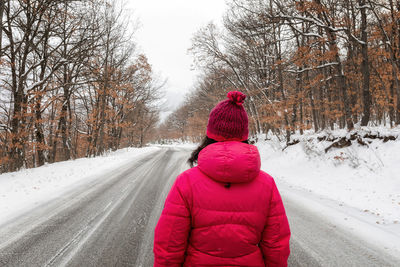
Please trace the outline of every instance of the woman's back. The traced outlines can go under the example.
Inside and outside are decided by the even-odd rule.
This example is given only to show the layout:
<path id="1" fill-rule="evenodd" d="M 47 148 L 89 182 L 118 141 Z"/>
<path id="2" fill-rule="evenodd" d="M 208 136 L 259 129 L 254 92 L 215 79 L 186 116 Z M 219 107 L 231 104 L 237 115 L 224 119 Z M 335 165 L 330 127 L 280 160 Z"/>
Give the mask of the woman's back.
<path id="1" fill-rule="evenodd" d="M 198 166 L 194 167 L 178 176 L 169 194 L 155 231 L 154 248 L 154 266 L 176 267 L 185 266 L 286 266 L 289 253 L 290 230 L 281 198 L 272 177 L 260 170 L 260 157 L 256 147 L 248 144 L 248 117 L 243 105 L 246 96 L 240 92 L 228 92 L 227 99 L 217 104 L 210 113 L 207 128 L 207 136 L 194 152 L 189 160 L 192 166 L 198 161 Z"/>
<path id="2" fill-rule="evenodd" d="M 160 266 L 173 266 L 174 260 L 175 253 L 170 254 L 167 250 L 178 252 L 184 250 L 178 257 L 184 257 L 184 266 L 265 266 L 266 259 L 272 265 L 282 266 L 282 259 L 286 258 L 289 253 L 288 242 L 290 234 L 285 213 L 273 179 L 267 174 L 260 170 L 260 159 L 257 147 L 236 141 L 214 143 L 201 151 L 198 160 L 198 166 L 188 170 L 179 176 L 168 198 L 162 216 L 166 216 L 165 220 L 174 221 L 170 232 L 156 230 L 155 250 L 160 243 L 163 248 L 166 244 L 168 249 L 157 251 Z M 185 233 L 190 232 L 188 243 L 177 240 L 181 236 L 179 232 Z M 182 209 L 188 216 L 182 217 Z M 185 223 L 187 227 L 180 227 Z"/>

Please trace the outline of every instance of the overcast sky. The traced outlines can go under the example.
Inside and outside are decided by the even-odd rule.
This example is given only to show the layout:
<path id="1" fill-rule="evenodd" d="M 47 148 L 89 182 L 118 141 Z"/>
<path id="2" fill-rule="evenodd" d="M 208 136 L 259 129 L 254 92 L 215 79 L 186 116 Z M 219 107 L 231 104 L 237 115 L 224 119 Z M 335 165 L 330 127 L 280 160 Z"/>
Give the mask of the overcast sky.
<path id="1" fill-rule="evenodd" d="M 127 0 L 129 7 L 129 13 L 132 14 L 134 20 L 139 20 L 139 28 L 136 33 L 136 40 L 140 48 L 148 58 L 155 72 L 168 81 L 165 87 L 167 102 L 166 108 L 162 115 L 163 117 L 180 104 L 183 99 L 184 94 L 190 90 L 195 80 L 196 72 L 191 70 L 192 58 L 186 51 L 190 48 L 192 35 L 201 27 L 212 21 L 218 24 L 221 23 L 223 14 L 225 9 L 225 0 Z"/>

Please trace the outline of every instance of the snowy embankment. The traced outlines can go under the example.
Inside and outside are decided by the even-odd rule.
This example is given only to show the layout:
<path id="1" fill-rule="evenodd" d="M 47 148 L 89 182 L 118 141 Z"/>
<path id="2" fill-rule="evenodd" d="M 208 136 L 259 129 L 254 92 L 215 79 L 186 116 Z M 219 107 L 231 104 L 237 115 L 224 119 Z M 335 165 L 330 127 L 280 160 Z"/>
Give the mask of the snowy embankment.
<path id="1" fill-rule="evenodd" d="M 135 160 L 135 158 L 151 153 L 159 149 L 156 147 L 147 147 L 143 148 L 132 148 L 122 149 L 105 155 L 94 158 L 84 158 L 45 165 L 38 168 L 26 169 L 16 172 L 0 174 L 0 225 L 5 222 L 46 202 L 50 201 L 66 192 L 100 177 L 101 175 L 116 169 Z"/>
<path id="2" fill-rule="evenodd" d="M 302 136 L 292 136 L 293 145 L 286 147 L 272 136 L 270 140 L 259 141 L 258 145 L 262 159 L 262 168 L 274 177 L 283 196 L 299 203 L 322 216 L 356 234 L 362 238 L 382 248 L 395 255 L 400 253 L 400 127 L 394 129 L 374 128 L 360 128 L 350 133 L 343 131 L 324 132 L 316 134 L 306 134 Z M 335 142 L 340 142 L 341 146 L 328 148 Z"/>

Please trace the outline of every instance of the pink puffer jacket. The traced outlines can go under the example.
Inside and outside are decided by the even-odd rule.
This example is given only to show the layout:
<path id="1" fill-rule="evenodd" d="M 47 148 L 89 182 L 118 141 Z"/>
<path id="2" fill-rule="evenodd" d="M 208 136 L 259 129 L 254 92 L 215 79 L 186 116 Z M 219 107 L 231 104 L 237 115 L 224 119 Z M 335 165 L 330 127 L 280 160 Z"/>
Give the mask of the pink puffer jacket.
<path id="1" fill-rule="evenodd" d="M 290 252 L 289 247 L 290 232 L 288 222 L 279 192 L 272 177 L 260 170 L 260 156 L 255 146 L 233 141 L 215 143 L 208 146 L 199 153 L 198 166 L 190 169 L 178 176 L 166 200 L 164 208 L 155 230 L 154 251 L 155 259 L 154 266 L 172 267 L 185 266 L 287 266 L 287 260 Z"/>

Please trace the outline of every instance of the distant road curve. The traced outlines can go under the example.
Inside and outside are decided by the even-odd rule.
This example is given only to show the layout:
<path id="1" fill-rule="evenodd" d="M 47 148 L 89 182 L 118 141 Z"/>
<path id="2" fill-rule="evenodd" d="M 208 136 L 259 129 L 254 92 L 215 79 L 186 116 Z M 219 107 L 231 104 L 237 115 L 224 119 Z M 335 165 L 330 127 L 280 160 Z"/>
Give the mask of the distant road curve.
<path id="1" fill-rule="evenodd" d="M 139 266 L 143 267 L 152 266 L 153 262 L 152 246 L 153 240 L 153 231 L 170 187 L 178 174 L 187 168 L 186 161 L 190 152 L 187 148 L 162 148 L 152 154 L 148 154 L 121 168 L 114 170 L 91 182 L 0 227 L 0 266 Z M 286 201 L 285 204 L 293 232 L 292 245 L 292 252 L 289 262 L 290 266 L 400 266 L 395 260 L 362 244 L 358 239 L 338 231 L 328 223 L 322 222 L 318 217 L 294 203 Z"/>

